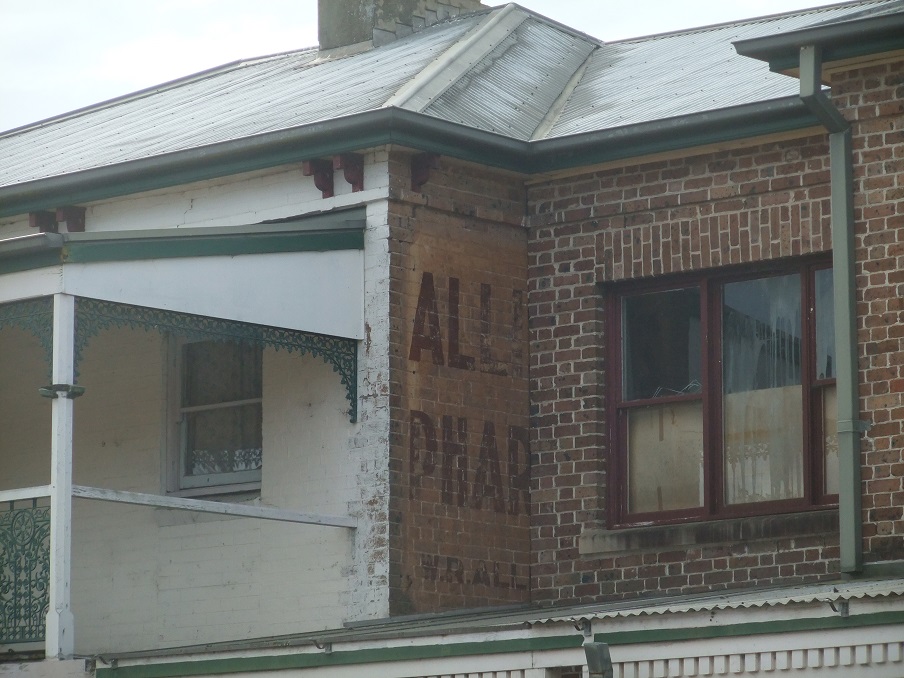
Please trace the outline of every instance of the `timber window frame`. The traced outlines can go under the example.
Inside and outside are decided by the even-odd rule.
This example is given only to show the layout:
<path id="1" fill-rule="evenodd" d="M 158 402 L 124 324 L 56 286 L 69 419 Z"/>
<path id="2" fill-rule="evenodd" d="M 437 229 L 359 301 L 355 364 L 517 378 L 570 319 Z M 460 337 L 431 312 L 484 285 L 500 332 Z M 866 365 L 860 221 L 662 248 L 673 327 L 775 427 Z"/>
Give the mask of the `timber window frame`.
<path id="1" fill-rule="evenodd" d="M 236 340 L 191 340 L 170 335 L 167 342 L 168 360 L 167 382 L 166 487 L 169 494 L 186 497 L 241 492 L 259 492 L 261 486 L 263 451 L 262 347 L 258 344 Z M 211 384 L 219 376 L 223 381 Z"/>
<path id="2" fill-rule="evenodd" d="M 795 512 L 837 504 L 837 453 L 833 408 L 835 394 L 831 270 L 825 257 L 808 257 L 789 262 L 683 275 L 662 280 L 632 281 L 612 286 L 607 298 L 609 336 L 608 427 L 610 446 L 608 506 L 614 528 Z M 754 319 L 783 300 L 798 303 L 799 320 L 780 319 L 774 327 Z M 777 417 L 785 417 L 790 427 L 774 425 Z M 736 364 L 756 367 L 752 369 L 731 369 Z M 746 303 L 752 311 L 738 312 Z"/>

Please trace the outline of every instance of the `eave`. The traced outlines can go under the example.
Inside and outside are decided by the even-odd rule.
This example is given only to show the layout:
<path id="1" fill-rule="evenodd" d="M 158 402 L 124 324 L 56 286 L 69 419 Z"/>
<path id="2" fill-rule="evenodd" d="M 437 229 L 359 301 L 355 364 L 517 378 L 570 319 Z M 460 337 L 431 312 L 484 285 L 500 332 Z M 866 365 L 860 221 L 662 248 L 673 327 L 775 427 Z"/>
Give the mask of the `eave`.
<path id="1" fill-rule="evenodd" d="M 795 96 L 781 99 L 559 138 L 528 142 L 450 122 L 419 113 L 391 107 L 188 150 L 12 185 L 0 188 L 0 218 L 63 205 L 80 204 L 169 187 L 390 144 L 449 156 L 525 174 L 534 174 L 669 151 L 808 128 L 818 123 Z"/>
<path id="2" fill-rule="evenodd" d="M 770 69 L 775 72 L 790 72 L 799 66 L 799 52 L 801 47 L 811 45 L 821 47 L 823 64 L 830 68 L 832 62 L 846 61 L 904 49 L 904 12 L 897 14 L 871 17 L 821 25 L 775 35 L 738 41 L 733 44 L 740 55 L 768 62 Z"/>

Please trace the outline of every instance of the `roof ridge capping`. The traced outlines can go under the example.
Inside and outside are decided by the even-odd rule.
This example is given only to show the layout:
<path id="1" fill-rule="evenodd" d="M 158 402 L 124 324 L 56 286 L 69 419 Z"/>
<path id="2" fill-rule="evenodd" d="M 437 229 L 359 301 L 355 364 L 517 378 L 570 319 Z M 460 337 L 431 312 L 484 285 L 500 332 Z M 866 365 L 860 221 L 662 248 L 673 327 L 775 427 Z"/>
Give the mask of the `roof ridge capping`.
<path id="1" fill-rule="evenodd" d="M 459 40 L 442 53 L 413 78 L 404 83 L 398 91 L 383 103 L 383 108 L 396 107 L 418 112 L 425 108 L 467 72 L 472 66 L 489 53 L 528 17 L 515 13 L 516 5 L 509 3 L 508 5 L 490 10 L 485 17 Z"/>
<path id="2" fill-rule="evenodd" d="M 771 71 L 788 73 L 799 66 L 799 50 L 805 46 L 821 47 L 823 64 L 834 62 L 854 60 L 879 54 L 904 50 L 904 0 L 860 0 L 855 2 L 827 6 L 817 9 L 824 10 L 842 10 L 849 6 L 851 12 L 793 30 L 765 36 L 734 41 L 735 50 L 741 55 L 768 62 Z"/>

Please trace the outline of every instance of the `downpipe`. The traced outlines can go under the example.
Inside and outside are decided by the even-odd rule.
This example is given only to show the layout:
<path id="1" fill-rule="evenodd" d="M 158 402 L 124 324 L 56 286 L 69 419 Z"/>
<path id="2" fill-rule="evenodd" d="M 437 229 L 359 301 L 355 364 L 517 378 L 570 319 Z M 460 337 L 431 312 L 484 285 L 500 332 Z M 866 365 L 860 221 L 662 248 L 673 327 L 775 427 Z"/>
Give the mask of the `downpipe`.
<path id="1" fill-rule="evenodd" d="M 830 197 L 835 336 L 836 345 L 837 431 L 839 454 L 839 523 L 840 569 L 842 575 L 853 576 L 863 570 L 862 552 L 860 434 L 865 428 L 859 418 L 858 373 L 856 335 L 856 302 L 854 236 L 852 131 L 849 124 L 821 89 L 822 61 L 820 48 L 813 44 L 800 49 L 800 98 L 829 133 L 830 155 Z"/>

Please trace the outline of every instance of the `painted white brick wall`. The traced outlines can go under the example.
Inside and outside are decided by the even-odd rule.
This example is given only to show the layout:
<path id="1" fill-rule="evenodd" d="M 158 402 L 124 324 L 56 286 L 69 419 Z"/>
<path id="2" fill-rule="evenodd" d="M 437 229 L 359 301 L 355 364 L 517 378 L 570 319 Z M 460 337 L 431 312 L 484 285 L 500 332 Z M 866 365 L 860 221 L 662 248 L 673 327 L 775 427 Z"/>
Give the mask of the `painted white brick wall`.
<path id="1" fill-rule="evenodd" d="M 340 626 L 342 622 L 388 616 L 389 308 L 389 268 L 387 216 L 388 158 L 384 150 L 365 156 L 365 192 L 354 193 L 337 172 L 335 198 L 323 199 L 297 166 L 89 205 L 88 231 L 236 225 L 357 205 L 366 205 L 364 273 L 366 339 L 359 344 L 358 424 L 348 422 L 345 390 L 337 374 L 318 359 L 268 350 L 265 354 L 265 443 L 262 503 L 305 511 L 357 516 L 358 532 L 77 500 L 74 507 L 72 588 L 77 653 L 117 652 L 273 635 Z M 155 332 L 112 330 L 96 335 L 86 350 L 79 380 L 88 391 L 75 405 L 75 483 L 158 494 L 163 486 L 165 363 L 165 341 Z M 46 383 L 42 353 L 14 330 L 0 331 L 0 354 L 16 358 L 1 363 L 0 402 L 20 403 L 15 416 L 23 425 L 0 439 L 0 488 L 46 483 L 49 472 L 49 406 L 36 396 L 30 404 L 19 396 Z M 23 221 L 11 220 L 0 226 L 0 238 L 22 234 Z M 285 294 L 307 294 L 315 291 L 288 289 Z"/>
<path id="2" fill-rule="evenodd" d="M 51 420 L 50 401 L 38 396 L 38 388 L 49 383 L 49 369 L 44 351 L 34 336 L 18 327 L 9 327 L 0 331 L 0 490 L 45 485 L 50 481 L 50 424 Z"/>
<path id="3" fill-rule="evenodd" d="M 77 652 L 121 651 L 259 637 L 340 626 L 344 618 L 352 556 L 352 536 L 350 530 L 220 517 L 76 500 L 73 533 L 73 597 Z M 76 403 L 75 476 L 78 484 L 154 493 L 160 493 L 165 341 L 154 332 L 114 330 L 102 332 L 88 345 L 81 371 L 87 394 Z M 344 388 L 330 366 L 315 358 L 266 350 L 264 362 L 264 467 L 261 501 L 266 504 L 312 512 L 346 514 L 354 493 L 355 471 L 346 442 L 354 428 L 348 419 Z"/>
<path id="4" fill-rule="evenodd" d="M 86 215 L 86 231 L 93 232 L 187 227 L 230 226 L 257 223 L 266 220 L 334 210 L 358 205 L 385 195 L 383 168 L 374 163 L 374 154 L 367 154 L 365 159 L 363 192 L 353 193 L 351 185 L 344 181 L 341 171 L 334 174 L 334 196 L 325 199 L 313 183 L 313 177 L 303 176 L 300 164 L 139 194 L 89 205 Z"/>

